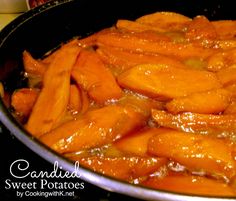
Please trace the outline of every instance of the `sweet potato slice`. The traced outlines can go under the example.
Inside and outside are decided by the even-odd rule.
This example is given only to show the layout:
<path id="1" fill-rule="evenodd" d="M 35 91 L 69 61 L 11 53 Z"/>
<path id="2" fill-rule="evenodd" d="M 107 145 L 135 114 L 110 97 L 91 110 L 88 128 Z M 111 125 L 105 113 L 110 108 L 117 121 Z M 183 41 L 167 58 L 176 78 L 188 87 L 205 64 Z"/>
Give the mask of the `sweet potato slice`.
<path id="1" fill-rule="evenodd" d="M 73 113 L 77 113 L 81 111 L 82 107 L 82 101 L 81 92 L 78 86 L 77 86 L 73 84 L 71 85 L 70 86 L 70 93 L 68 106 L 69 108 L 72 112 Z"/>
<path id="2" fill-rule="evenodd" d="M 215 28 L 216 31 L 219 38 L 222 39 L 233 39 L 236 35 L 236 20 L 221 20 L 217 21 L 213 21 L 211 22 Z"/>
<path id="3" fill-rule="evenodd" d="M 144 31 L 151 30 L 159 32 L 165 32 L 166 30 L 160 27 L 148 25 L 149 24 L 143 24 L 138 22 L 127 20 L 118 20 L 116 24 L 116 26 L 117 28 L 122 30 L 122 29 L 130 31 L 140 32 Z"/>
<path id="4" fill-rule="evenodd" d="M 33 58 L 29 52 L 25 51 L 23 53 L 23 63 L 25 71 L 26 72 L 30 74 L 31 74 L 39 76 L 43 76 L 47 68 L 47 64 L 46 64 L 39 60 Z"/>
<path id="5" fill-rule="evenodd" d="M 182 64 L 179 60 L 166 56 L 159 54 L 152 55 L 148 55 L 140 53 L 135 53 L 116 48 L 113 48 L 101 47 L 97 49 L 97 52 L 103 61 L 107 64 L 115 66 L 116 68 L 120 68 L 120 72 L 124 72 L 123 71 L 133 67 L 136 65 L 143 64 L 158 64 L 175 67 L 178 68 L 186 68 L 186 66 Z"/>
<path id="6" fill-rule="evenodd" d="M 148 156 L 147 150 L 148 146 L 148 142 L 150 138 L 158 134 L 163 132 L 167 132 L 171 130 L 172 129 L 156 128 L 148 128 L 150 129 L 145 129 L 141 131 L 133 133 L 133 134 L 126 136 L 123 138 L 115 142 L 114 145 L 117 149 L 125 153 L 140 156 L 144 156 L 142 157 Z"/>
<path id="7" fill-rule="evenodd" d="M 236 64 L 236 48 L 234 48 L 232 49 L 226 50 L 215 54 L 209 57 L 207 63 L 207 69 L 211 71 L 216 72 L 220 70 L 228 67 L 234 64 Z"/>
<path id="8" fill-rule="evenodd" d="M 224 114 L 235 114 L 236 116 L 236 100 L 233 100 L 229 105 L 224 112 Z"/>
<path id="9" fill-rule="evenodd" d="M 170 67 L 159 65 L 139 65 L 126 71 L 119 76 L 118 77 L 118 81 L 121 86 L 135 91 L 151 97 L 156 98 L 168 99 L 190 95 L 192 93 L 200 92 L 218 88 L 221 86 L 215 74 L 207 71 L 203 71 L 188 69 L 183 69 Z"/>
<path id="10" fill-rule="evenodd" d="M 176 114 L 182 112 L 192 112 L 204 114 L 209 114 L 214 113 L 216 114 L 222 112 L 226 109 L 229 104 L 231 100 L 231 93 L 228 91 L 224 89 L 217 89 L 215 90 L 211 90 L 211 91 L 195 93 L 191 94 L 188 96 L 184 97 L 176 98 L 166 104 L 166 107 L 169 112 Z"/>
<path id="11" fill-rule="evenodd" d="M 122 91 L 116 82 L 115 78 L 109 70 L 103 63 L 95 52 L 87 50 L 82 50 L 80 54 L 72 71 L 72 76 L 77 83 L 79 85 L 86 91 L 87 91 L 89 96 L 99 103 L 103 103 L 106 101 L 113 99 L 119 99 L 122 95 Z"/>
<path id="12" fill-rule="evenodd" d="M 188 175 L 170 175 L 162 178 L 156 177 L 149 177 L 148 179 L 141 183 L 141 185 L 142 185 L 160 190 L 164 190 L 173 192 L 184 193 L 199 195 L 212 196 L 235 196 L 236 194 L 235 190 L 232 188 L 228 186 L 229 185 L 220 181 L 211 179 L 204 177 Z"/>
<path id="13" fill-rule="evenodd" d="M 145 118 L 141 114 L 136 112 L 131 108 L 115 106 L 108 106 L 87 113 L 84 117 L 66 123 L 62 125 L 50 132 L 44 135 L 40 139 L 41 141 L 56 151 L 60 153 L 66 153 L 70 152 L 79 151 L 85 149 L 97 147 L 110 143 L 118 139 L 145 124 Z"/>
<path id="14" fill-rule="evenodd" d="M 126 106 L 131 107 L 136 111 L 140 113 L 147 118 L 151 116 L 151 109 L 164 109 L 164 104 L 163 102 L 154 100 L 147 97 L 127 92 L 117 103 L 117 105 L 123 106 L 126 107 Z"/>
<path id="15" fill-rule="evenodd" d="M 93 157 L 83 158 L 71 158 L 74 160 L 78 160 L 82 166 L 88 167 L 89 168 L 97 172 L 113 177 L 131 182 L 135 179 L 143 176 L 147 176 L 152 173 L 158 170 L 160 167 L 165 165 L 167 161 L 165 158 L 149 157 L 128 156 L 124 157 L 107 157 L 91 156 Z"/>
<path id="16" fill-rule="evenodd" d="M 193 171 L 203 171 L 211 175 L 227 176 L 228 178 L 232 178 L 236 172 L 236 165 L 232 155 L 232 150 L 228 141 L 211 137 L 205 135 L 188 133 L 175 131 L 170 132 L 164 132 L 154 136 L 149 140 L 148 147 L 148 152 L 157 156 L 162 157 L 166 157 L 171 159 L 185 166 L 189 169 Z"/>
<path id="17" fill-rule="evenodd" d="M 161 126 L 187 132 L 194 133 L 210 134 L 216 136 L 218 135 L 224 137 L 232 137 L 235 135 L 236 131 L 236 115 L 232 114 L 230 115 L 221 115 L 205 114 L 201 114 L 188 112 L 175 115 L 168 113 L 164 111 L 152 110 L 152 116 L 155 121 Z"/>
<path id="18" fill-rule="evenodd" d="M 217 77 L 218 77 L 220 81 L 224 86 L 236 83 L 236 65 L 229 67 L 225 69 L 223 69 L 217 72 Z"/>
<path id="19" fill-rule="evenodd" d="M 197 16 L 190 22 L 187 28 L 187 30 L 185 34 L 187 39 L 194 40 L 200 40 L 204 39 L 209 40 L 215 40 L 217 37 L 217 33 L 214 26 L 211 23 L 205 16 Z"/>
<path id="20" fill-rule="evenodd" d="M 69 98 L 70 80 L 70 76 L 71 70 L 75 62 L 79 52 L 81 48 L 75 43 L 71 42 L 71 43 L 66 44 L 59 49 L 53 61 L 52 61 L 44 75 L 43 83 L 43 87 L 35 104 L 33 108 L 32 112 L 26 125 L 26 129 L 33 135 L 37 137 L 53 129 L 65 112 L 68 104 Z"/>
<path id="21" fill-rule="evenodd" d="M 225 86 L 224 88 L 229 91 L 232 95 L 232 98 L 235 99 L 236 99 L 236 81 L 235 83 Z"/>
<path id="22" fill-rule="evenodd" d="M 158 27 L 158 28 L 163 30 L 164 31 L 173 31 L 180 30 L 180 31 L 184 29 L 192 19 L 180 14 L 172 12 L 156 12 L 156 13 L 145 15 L 137 19 L 136 18 L 136 22 L 149 25 L 154 27 Z"/>
<path id="23" fill-rule="evenodd" d="M 219 49 L 215 48 L 207 48 L 198 43 L 174 43 L 170 38 L 168 40 L 160 36 L 158 41 L 157 36 L 155 40 L 150 40 L 147 36 L 145 37 L 136 33 L 121 32 L 117 32 L 99 35 L 97 39 L 97 45 L 100 46 L 114 47 L 118 48 L 122 48 L 129 51 L 153 54 L 160 54 L 172 56 L 179 59 L 194 58 L 196 57 L 205 59 L 215 53 L 219 52 Z"/>
<path id="24" fill-rule="evenodd" d="M 11 104 L 17 114 L 26 118 L 29 116 L 36 101 L 40 92 L 38 89 L 24 88 L 20 88 L 22 89 L 17 90 L 12 94 L 11 99 Z"/>

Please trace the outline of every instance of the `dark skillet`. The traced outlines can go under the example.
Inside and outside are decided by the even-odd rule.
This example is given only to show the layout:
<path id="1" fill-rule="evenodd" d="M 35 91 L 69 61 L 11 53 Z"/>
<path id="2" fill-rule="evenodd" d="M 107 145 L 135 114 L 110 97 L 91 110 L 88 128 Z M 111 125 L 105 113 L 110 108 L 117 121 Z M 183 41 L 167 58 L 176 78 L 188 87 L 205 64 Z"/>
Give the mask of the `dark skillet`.
<path id="1" fill-rule="evenodd" d="M 17 88 L 27 86 L 22 76 L 22 60 L 21 58 L 23 50 L 28 50 L 36 58 L 42 57 L 44 53 L 75 36 L 84 36 L 97 31 L 103 28 L 112 26 L 118 19 L 134 19 L 142 15 L 158 11 L 172 11 L 180 13 L 190 17 L 198 15 L 204 15 L 211 20 L 224 19 L 236 19 L 233 2 L 223 1 L 206 2 L 200 1 L 194 1 L 152 0 L 134 1 L 112 0 L 108 1 L 100 0 L 95 1 L 87 0 L 58 0 L 52 1 L 27 12 L 16 19 L 0 32 L 0 80 L 4 83 L 4 87 L 10 92 Z M 206 197 L 202 197 L 177 194 L 169 192 L 153 190 L 132 185 L 112 179 L 90 171 L 81 167 L 80 171 L 82 179 L 88 182 L 96 185 L 104 189 L 143 199 L 154 200 L 211 200 L 234 200 L 234 199 Z M 1 102 L 0 107 L 0 120 L 11 132 L 17 138 L 34 152 L 53 164 L 56 159 L 65 170 L 74 171 L 74 165 L 70 162 L 48 149 L 30 136 L 15 120 Z"/>

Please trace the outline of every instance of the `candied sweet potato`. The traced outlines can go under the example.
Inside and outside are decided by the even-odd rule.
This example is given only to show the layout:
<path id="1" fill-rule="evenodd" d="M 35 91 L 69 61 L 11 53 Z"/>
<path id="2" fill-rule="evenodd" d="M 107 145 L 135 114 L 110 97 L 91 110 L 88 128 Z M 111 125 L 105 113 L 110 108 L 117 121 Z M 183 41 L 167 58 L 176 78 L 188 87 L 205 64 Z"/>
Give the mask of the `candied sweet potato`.
<path id="1" fill-rule="evenodd" d="M 202 40 L 200 39 L 215 40 L 217 37 L 217 33 L 214 26 L 211 23 L 205 16 L 197 16 L 190 22 L 187 28 L 186 34 L 186 38 L 187 38 L 191 40 Z"/>
<path id="2" fill-rule="evenodd" d="M 227 184 L 217 180 L 211 179 L 205 177 L 189 175 L 169 175 L 171 176 L 161 177 L 163 178 L 155 177 L 149 177 L 148 179 L 141 183 L 141 184 L 145 186 L 150 187 L 157 189 L 181 193 L 185 193 L 198 195 L 213 196 L 225 196 L 234 197 L 236 194 L 235 190 L 227 185 Z"/>
<path id="3" fill-rule="evenodd" d="M 190 69 L 182 69 L 170 67 L 159 65 L 138 65 L 126 71 L 119 76 L 118 77 L 118 82 L 122 87 L 130 89 L 148 96 L 153 98 L 157 98 L 168 99 L 185 96 L 198 92 L 205 91 L 217 88 L 221 86 L 215 74 L 207 71 L 203 71 Z"/>
<path id="4" fill-rule="evenodd" d="M 186 66 L 182 64 L 179 60 L 166 56 L 160 54 L 148 55 L 140 53 L 136 53 L 127 51 L 121 49 L 115 48 L 114 48 L 101 47 L 97 49 L 97 51 L 102 60 L 107 64 L 115 66 L 116 68 L 120 68 L 120 72 L 124 72 L 123 71 L 133 67 L 136 65 L 143 64 L 157 64 L 175 67 L 178 68 L 187 68 Z"/>
<path id="5" fill-rule="evenodd" d="M 23 53 L 23 63 L 25 71 L 30 74 L 41 76 L 43 76 L 47 68 L 47 65 L 41 61 L 39 60 L 34 59 L 29 52 L 25 51 Z"/>
<path id="6" fill-rule="evenodd" d="M 100 173 L 120 179 L 132 182 L 133 180 L 143 176 L 147 176 L 152 173 L 158 170 L 160 167 L 165 165 L 167 161 L 165 158 L 151 157 L 128 156 L 124 157 L 111 157 L 93 156 L 91 157 L 77 159 L 79 160 L 80 164 L 93 170 Z M 72 159 L 77 160 L 76 158 L 72 158 Z"/>
<path id="7" fill-rule="evenodd" d="M 167 110 L 172 113 L 177 114 L 175 113 L 186 112 L 192 112 L 204 114 L 216 114 L 222 112 L 226 109 L 229 104 L 231 100 L 231 93 L 228 91 L 224 89 L 218 89 L 209 91 L 190 94 L 189 96 L 184 97 L 176 98 L 167 103 L 166 106 Z"/>
<path id="8" fill-rule="evenodd" d="M 236 48 L 231 49 L 227 50 L 214 54 L 207 59 L 207 69 L 211 71 L 216 72 L 222 69 L 224 69 L 231 66 L 231 65 L 236 64 Z"/>
<path id="9" fill-rule="evenodd" d="M 236 65 L 229 67 L 225 69 L 223 69 L 217 72 L 217 76 L 220 81 L 224 86 L 229 85 L 236 83 Z"/>
<path id="10" fill-rule="evenodd" d="M 222 39 L 233 39 L 236 35 L 236 21 L 234 20 L 220 20 L 216 21 L 213 21 L 211 22 L 215 28 L 216 31 L 219 38 L 220 37 Z"/>
<path id="11" fill-rule="evenodd" d="M 156 128 L 148 128 L 150 129 L 145 129 L 138 132 L 136 132 L 130 135 L 128 135 L 121 139 L 115 142 L 114 145 L 117 149 L 125 153 L 144 157 L 148 155 L 147 151 L 148 147 L 148 142 L 150 138 L 163 132 L 167 132 L 171 130 L 172 129 Z"/>
<path id="12" fill-rule="evenodd" d="M 145 36 L 140 34 L 134 33 L 123 32 L 115 31 L 117 32 L 107 34 L 105 33 L 98 36 L 97 41 L 97 46 L 103 46 L 121 48 L 125 50 L 142 53 L 155 54 L 161 54 L 171 56 L 175 58 L 181 59 L 192 58 L 202 58 L 204 59 L 220 51 L 216 48 L 210 48 L 204 47 L 198 43 L 175 43 L 170 39 L 168 40 L 162 36 L 163 37 L 156 37 L 155 41 L 147 37 L 147 33 Z"/>
<path id="13" fill-rule="evenodd" d="M 54 59 L 49 65 L 47 70 L 44 75 L 43 83 L 43 87 L 36 102 L 34 106 L 31 114 L 26 125 L 26 129 L 34 136 L 38 137 L 54 128 L 60 120 L 60 119 L 66 111 L 69 99 L 70 80 L 70 76 L 71 70 L 75 62 L 79 52 L 81 48 L 75 43 L 68 43 L 60 48 L 57 54 Z"/>
<path id="14" fill-rule="evenodd" d="M 156 110 L 152 110 L 152 116 L 155 121 L 161 126 L 187 132 L 194 133 L 211 134 L 215 136 L 229 137 L 234 136 L 235 136 L 236 130 L 236 114 L 226 115 L 201 114 L 188 112 L 174 115 L 166 112 L 164 111 Z"/>
<path id="15" fill-rule="evenodd" d="M 100 59 L 96 52 L 91 51 L 87 50 L 82 50 L 73 68 L 72 72 L 72 76 L 73 78 L 77 83 L 79 85 L 86 91 L 87 91 L 89 96 L 99 103 L 103 103 L 112 99 L 119 99 L 122 95 L 122 91 L 116 82 L 115 78 L 109 70 L 103 63 Z"/>
<path id="16" fill-rule="evenodd" d="M 18 90 L 17 90 L 12 94 L 11 99 L 11 105 L 14 109 L 17 114 L 19 115 L 27 118 L 30 114 L 35 103 L 38 97 L 40 91 L 37 89 L 26 88 L 22 88 Z"/>
<path id="17" fill-rule="evenodd" d="M 233 158 L 232 153 L 232 149 L 230 148 L 230 144 L 221 139 L 214 138 L 205 135 L 189 133 L 174 131 L 160 133 L 150 138 L 148 145 L 148 152 L 157 156 L 162 157 L 166 157 L 171 159 L 185 166 L 189 169 L 193 171 L 204 171 L 212 175 L 226 176 L 231 179 L 236 173 L 236 164 Z"/>
<path id="18" fill-rule="evenodd" d="M 74 84 L 70 85 L 70 93 L 68 105 L 70 110 L 74 113 L 77 113 L 81 111 L 82 107 L 82 97 L 81 92 L 79 88 L 79 87 Z"/>
<path id="19" fill-rule="evenodd" d="M 79 151 L 85 149 L 97 147 L 110 143 L 118 139 L 132 131 L 144 125 L 145 124 L 145 120 L 144 116 L 130 108 L 126 107 L 114 106 L 108 106 L 100 109 L 94 110 L 87 113 L 81 118 L 67 122 L 63 124 L 57 128 L 46 134 L 41 137 L 40 140 L 47 145 L 56 151 L 60 153 L 66 153 L 70 152 Z"/>
<path id="20" fill-rule="evenodd" d="M 136 22 L 143 23 L 141 24 L 146 24 L 151 26 L 158 27 L 158 28 L 163 30 L 163 32 L 170 31 L 182 30 L 190 23 L 192 19 L 178 13 L 170 12 L 157 12 L 151 14 L 145 15 L 137 19 L 136 18 Z"/>

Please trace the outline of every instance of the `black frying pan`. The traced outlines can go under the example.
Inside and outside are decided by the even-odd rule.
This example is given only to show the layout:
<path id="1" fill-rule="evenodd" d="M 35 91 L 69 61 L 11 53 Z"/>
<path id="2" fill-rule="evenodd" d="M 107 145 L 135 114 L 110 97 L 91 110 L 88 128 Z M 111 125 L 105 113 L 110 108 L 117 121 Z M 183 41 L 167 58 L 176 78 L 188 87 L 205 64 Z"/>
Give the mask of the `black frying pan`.
<path id="1" fill-rule="evenodd" d="M 158 11 L 172 11 L 180 13 L 190 17 L 198 15 L 205 15 L 209 20 L 226 19 L 236 19 L 233 2 L 223 1 L 205 1 L 175 0 L 142 0 L 138 1 L 120 0 L 112 0 L 108 1 L 102 0 L 93 1 L 89 0 L 59 0 L 52 1 L 29 11 L 16 19 L 0 32 L 0 80 L 4 83 L 4 87 L 10 92 L 17 88 L 27 86 L 22 75 L 22 52 L 26 49 L 36 58 L 42 57 L 44 53 L 75 36 L 85 36 L 104 28 L 112 26 L 118 19 L 134 19 L 148 13 L 152 13 Z M 179 194 L 163 191 L 154 190 L 128 184 L 93 172 L 81 167 L 80 171 L 82 179 L 88 182 L 96 185 L 104 189 L 117 192 L 139 198 L 151 200 L 198 200 L 235 200 L 228 198 L 224 198 L 202 197 Z M 70 162 L 47 148 L 29 135 L 15 120 L 1 102 L 0 107 L 0 120 L 11 132 L 17 138 L 34 152 L 53 164 L 56 159 L 65 170 L 74 171 L 74 165 Z"/>

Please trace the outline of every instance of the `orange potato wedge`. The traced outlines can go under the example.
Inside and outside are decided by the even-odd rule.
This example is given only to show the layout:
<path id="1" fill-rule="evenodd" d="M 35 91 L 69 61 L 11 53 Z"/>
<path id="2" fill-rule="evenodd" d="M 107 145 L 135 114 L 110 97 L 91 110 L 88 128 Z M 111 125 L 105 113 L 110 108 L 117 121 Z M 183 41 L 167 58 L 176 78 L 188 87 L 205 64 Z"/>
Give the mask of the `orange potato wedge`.
<path id="1" fill-rule="evenodd" d="M 81 165 L 91 169 L 94 171 L 113 177 L 119 179 L 131 182 L 135 179 L 136 179 L 143 176 L 147 176 L 152 173 L 158 170 L 158 169 L 166 164 L 167 160 L 163 158 L 151 157 L 125 156 L 127 157 L 107 157 L 91 156 L 93 157 L 83 158 L 72 158 L 72 160 L 78 160 L 80 164 Z"/>
<path id="2" fill-rule="evenodd" d="M 163 102 L 154 100 L 147 97 L 142 96 L 135 94 L 129 93 L 128 91 L 117 103 L 117 105 L 120 105 L 126 107 L 126 106 L 131 107 L 137 112 L 141 113 L 144 116 L 148 118 L 151 114 L 151 109 L 164 109 L 164 105 Z"/>
<path id="3" fill-rule="evenodd" d="M 14 109 L 17 114 L 19 115 L 27 118 L 29 116 L 36 101 L 40 92 L 38 89 L 26 88 L 22 88 L 18 90 L 17 90 L 12 94 L 11 99 L 11 105 Z"/>
<path id="4" fill-rule="evenodd" d="M 220 81 L 224 86 L 236 83 L 236 65 L 234 65 L 234 66 L 226 68 L 227 69 L 223 69 L 217 72 L 217 76 Z"/>
<path id="5" fill-rule="evenodd" d="M 81 111 L 82 107 L 82 101 L 81 92 L 77 85 L 73 84 L 71 85 L 70 86 L 70 90 L 69 94 L 70 93 L 68 106 L 69 108 L 72 112 L 73 113 L 79 113 Z"/>
<path id="6" fill-rule="evenodd" d="M 123 71 L 133 67 L 136 65 L 143 64 L 158 64 L 175 67 L 178 68 L 187 68 L 186 66 L 182 64 L 179 60 L 166 56 L 160 54 L 150 55 L 143 54 L 139 53 L 135 53 L 116 48 L 113 48 L 101 47 L 97 49 L 97 52 L 101 58 L 106 64 L 116 66 L 114 67 L 120 68 L 120 72 L 124 72 Z"/>
<path id="7" fill-rule="evenodd" d="M 145 129 L 138 132 L 134 132 L 133 134 L 125 136 L 125 137 L 115 142 L 114 145 L 117 149 L 125 153 L 134 155 L 139 156 L 144 156 L 142 157 L 148 156 L 147 150 L 148 146 L 148 142 L 150 138 L 158 134 L 163 132 L 167 132 L 171 130 L 172 129 L 156 128 L 147 128 L 149 129 Z"/>
<path id="8" fill-rule="evenodd" d="M 120 32 L 116 31 L 116 32 L 106 34 L 106 33 L 99 35 L 97 39 L 97 46 L 103 46 L 121 48 L 125 50 L 142 53 L 157 54 L 161 54 L 171 56 L 180 59 L 195 58 L 195 57 L 204 59 L 218 52 L 219 52 L 219 48 L 210 48 L 204 47 L 198 43 L 175 43 L 171 41 L 171 38 L 168 39 L 163 37 L 156 37 L 154 41 L 153 36 L 148 38 L 146 33 L 146 36 L 136 33 Z"/>
<path id="9" fill-rule="evenodd" d="M 97 102 L 99 103 L 103 103 L 110 100 L 115 99 L 119 99 L 122 95 L 122 91 L 120 88 L 111 72 L 109 70 L 103 63 L 100 59 L 98 55 L 94 52 L 86 50 L 82 50 L 80 54 L 72 71 L 72 76 L 79 86 L 80 86 L 86 91 L 87 91 L 89 96 Z"/>
<path id="10" fill-rule="evenodd" d="M 118 82 L 122 87 L 130 89 L 153 98 L 169 99 L 174 98 L 185 96 L 198 92 L 205 91 L 221 87 L 221 86 L 215 74 L 207 71 L 203 71 L 190 69 L 183 69 L 170 67 L 159 65 L 148 64 L 146 65 L 139 65 L 132 68 L 126 71 L 118 76 Z"/>
<path id="11" fill-rule="evenodd" d="M 229 85 L 228 85 L 224 87 L 226 90 L 227 90 L 232 94 L 232 98 L 236 99 L 236 83 L 234 83 Z"/>
<path id="12" fill-rule="evenodd" d="M 43 76 L 48 66 L 48 65 L 44 63 L 40 60 L 34 59 L 29 52 L 25 51 L 23 53 L 23 63 L 25 72 L 27 72 L 27 73 L 39 76 Z"/>
<path id="13" fill-rule="evenodd" d="M 236 34 L 236 20 L 220 20 L 218 21 L 213 21 L 211 22 L 215 28 L 216 31 L 219 38 L 222 39 L 234 39 L 234 38 Z"/>
<path id="14" fill-rule="evenodd" d="M 170 31 L 174 31 L 178 30 L 181 31 L 190 23 L 192 19 L 180 14 L 172 12 L 158 12 L 146 15 L 145 15 L 137 19 L 136 18 L 136 22 L 149 25 L 155 27 L 157 27 L 161 30 L 159 31 L 163 30 L 163 32 Z"/>
<path id="15" fill-rule="evenodd" d="M 139 32 L 150 30 L 160 32 L 165 32 L 166 30 L 160 27 L 150 25 L 137 22 L 138 21 L 122 20 L 118 20 L 116 24 L 116 26 L 117 28 L 122 30 L 123 28 L 123 30 Z"/>
<path id="16" fill-rule="evenodd" d="M 103 29 L 100 31 L 95 33 L 83 38 L 79 39 L 78 38 L 78 42 L 79 46 L 86 48 L 87 47 L 94 46 L 96 44 L 97 38 L 100 35 L 105 33 L 109 33 L 108 34 L 114 30 L 114 27 L 109 28 Z"/>
<path id="17" fill-rule="evenodd" d="M 224 114 L 235 114 L 236 116 L 236 100 L 233 100 L 229 105 L 224 112 Z"/>
<path id="18" fill-rule="evenodd" d="M 187 30 L 185 34 L 187 39 L 194 40 L 200 40 L 204 39 L 209 40 L 215 40 L 217 37 L 217 33 L 215 28 L 208 19 L 204 16 L 197 16 L 190 22 L 187 28 Z"/>
<path id="19" fill-rule="evenodd" d="M 41 141 L 56 151 L 60 153 L 68 153 L 101 146 L 112 142 L 122 137 L 145 124 L 145 118 L 141 114 L 136 112 L 132 109 L 127 107 L 113 106 L 107 106 L 100 109 L 94 110 L 85 114 L 82 118 L 68 122 L 62 125 L 48 133 L 44 135 L 40 138 Z"/>
<path id="20" fill-rule="evenodd" d="M 72 42 L 62 46 L 58 51 L 53 61 L 49 65 L 47 70 L 44 75 L 43 83 L 43 87 L 36 102 L 34 106 L 31 114 L 25 127 L 30 133 L 36 137 L 38 137 L 54 128 L 60 120 L 67 108 L 68 103 L 69 99 L 70 81 L 70 76 L 71 70 L 75 62 L 79 52 L 80 48 L 76 43 Z"/>
<path id="21" fill-rule="evenodd" d="M 182 112 L 191 112 L 205 114 L 212 114 L 210 113 L 216 114 L 222 112 L 227 108 L 230 103 L 231 99 L 231 93 L 228 91 L 224 89 L 218 89 L 209 91 L 190 94 L 189 96 L 184 97 L 176 98 L 166 104 L 166 107 L 168 111 L 174 114 L 176 114 Z"/>
<path id="22" fill-rule="evenodd" d="M 207 174 L 231 178 L 235 176 L 236 170 L 236 164 L 233 158 L 232 154 L 232 150 L 229 143 L 224 140 L 215 138 L 209 136 L 198 134 L 194 134 L 182 132 L 174 131 L 160 133 L 150 138 L 148 145 L 148 152 L 159 157 L 164 157 L 169 158 L 185 166 L 192 171 L 203 171 L 207 173 Z"/>
<path id="23" fill-rule="evenodd" d="M 207 63 L 207 69 L 211 71 L 216 72 L 220 70 L 230 66 L 234 64 L 236 64 L 236 48 L 234 48 L 232 49 L 226 50 L 215 54 L 209 57 Z"/>
<path id="24" fill-rule="evenodd" d="M 236 193 L 234 189 L 228 186 L 227 184 L 220 181 L 215 180 L 204 177 L 188 175 L 172 175 L 161 178 L 155 177 L 149 177 L 148 179 L 141 183 L 141 185 L 142 185 L 156 189 L 180 193 L 191 194 L 199 195 L 212 196 L 224 196 L 235 197 Z"/>
<path id="25" fill-rule="evenodd" d="M 152 116 L 155 121 L 161 126 L 187 132 L 194 133 L 210 134 L 214 136 L 230 137 L 235 135 L 236 131 L 236 115 L 233 114 L 229 115 L 221 115 L 205 114 L 201 114 L 188 112 L 175 115 L 168 113 L 164 111 L 152 110 Z"/>

